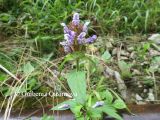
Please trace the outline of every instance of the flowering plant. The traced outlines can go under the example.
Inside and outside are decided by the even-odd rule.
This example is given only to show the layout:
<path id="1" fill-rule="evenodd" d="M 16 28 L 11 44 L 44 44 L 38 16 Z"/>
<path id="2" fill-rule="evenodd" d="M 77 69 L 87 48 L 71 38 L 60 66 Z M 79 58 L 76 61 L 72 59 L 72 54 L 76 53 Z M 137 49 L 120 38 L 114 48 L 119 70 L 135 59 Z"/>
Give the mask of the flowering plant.
<path id="1" fill-rule="evenodd" d="M 85 49 L 85 44 L 90 44 L 94 42 L 97 38 L 97 36 L 96 35 L 92 35 L 91 37 L 86 38 L 86 37 L 88 30 L 88 26 L 90 22 L 85 22 L 84 24 L 80 23 L 79 15 L 78 13 L 74 13 L 73 17 L 72 22 L 69 23 L 69 25 L 64 24 L 66 23 L 61 23 L 61 24 L 64 28 L 64 37 L 65 41 L 59 43 L 63 46 L 65 52 L 68 53 L 75 51 L 83 51 L 81 50 Z"/>
<path id="2" fill-rule="evenodd" d="M 87 44 L 91 44 L 92 43 L 96 40 L 97 36 L 95 35 L 90 36 L 92 37 L 86 37 L 88 29 L 89 22 L 82 24 L 80 22 L 78 13 L 73 14 L 73 18 L 72 22 L 68 25 L 64 24 L 66 23 L 61 23 L 61 24 L 64 28 L 64 41 L 59 43 L 64 47 L 64 51 L 67 53 L 71 53 L 65 56 L 63 61 L 60 66 L 61 71 L 63 67 L 66 62 L 71 61 L 76 61 L 76 69 L 78 70 L 72 70 L 68 72 L 65 76 L 66 79 L 69 87 L 72 93 L 72 99 L 67 100 L 55 106 L 53 106 L 52 110 L 65 110 L 69 109 L 73 112 L 76 119 L 77 120 L 99 120 L 103 119 L 103 113 L 105 113 L 110 116 L 118 120 L 122 120 L 121 116 L 117 113 L 118 109 L 122 109 L 126 108 L 126 106 L 123 100 L 115 93 L 106 89 L 107 90 L 102 90 L 102 88 L 100 92 L 96 87 L 97 91 L 91 88 L 87 89 L 90 85 L 90 73 L 91 69 L 90 67 L 92 64 L 95 65 L 95 63 L 92 59 L 82 52 L 85 48 Z M 84 62 L 79 62 L 80 60 Z M 81 63 L 83 64 L 78 64 Z M 98 85 L 99 87 L 99 82 Z"/>

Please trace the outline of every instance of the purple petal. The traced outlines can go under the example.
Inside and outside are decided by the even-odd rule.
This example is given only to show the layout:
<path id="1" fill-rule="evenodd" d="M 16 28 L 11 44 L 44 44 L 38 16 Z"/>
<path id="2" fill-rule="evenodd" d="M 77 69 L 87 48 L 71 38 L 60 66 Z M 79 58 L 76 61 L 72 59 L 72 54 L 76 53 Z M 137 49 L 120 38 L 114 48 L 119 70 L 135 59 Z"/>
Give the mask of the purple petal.
<path id="1" fill-rule="evenodd" d="M 94 35 L 93 36 L 88 38 L 87 40 L 86 38 L 86 43 L 92 43 L 98 38 L 96 37 L 98 36 Z"/>
<path id="2" fill-rule="evenodd" d="M 67 53 L 71 52 L 71 48 L 68 46 L 64 46 L 64 50 L 66 54 Z"/>
<path id="3" fill-rule="evenodd" d="M 79 19 L 79 13 L 74 13 L 72 22 L 73 22 L 74 25 L 79 25 L 80 20 Z"/>
<path id="4" fill-rule="evenodd" d="M 77 39 L 79 44 L 83 44 L 85 39 L 86 33 L 85 32 L 81 32 Z"/>
<path id="5" fill-rule="evenodd" d="M 67 34 L 64 34 L 65 41 L 66 39 L 69 43 L 70 44 L 72 45 L 73 44 L 76 33 L 73 31 L 69 30 Z"/>
<path id="6" fill-rule="evenodd" d="M 69 34 L 65 34 L 64 37 L 64 38 L 68 43 L 68 45 L 72 45 L 73 44 L 73 40 L 71 36 Z"/>
<path id="7" fill-rule="evenodd" d="M 65 52 L 67 53 L 71 52 L 71 49 L 67 41 L 64 41 L 59 43 L 63 46 Z"/>
<path id="8" fill-rule="evenodd" d="M 64 28 L 64 34 L 67 34 L 69 31 L 69 29 L 65 23 L 61 23 L 61 26 L 65 27 Z"/>
<path id="9" fill-rule="evenodd" d="M 88 30 L 88 26 L 90 22 L 86 22 L 83 26 L 83 32 L 87 32 Z"/>
<path id="10" fill-rule="evenodd" d="M 70 30 L 69 29 L 68 34 L 74 38 L 76 34 L 76 32 Z"/>
<path id="11" fill-rule="evenodd" d="M 69 31 L 68 27 L 66 25 L 64 28 L 64 34 L 67 34 Z"/>

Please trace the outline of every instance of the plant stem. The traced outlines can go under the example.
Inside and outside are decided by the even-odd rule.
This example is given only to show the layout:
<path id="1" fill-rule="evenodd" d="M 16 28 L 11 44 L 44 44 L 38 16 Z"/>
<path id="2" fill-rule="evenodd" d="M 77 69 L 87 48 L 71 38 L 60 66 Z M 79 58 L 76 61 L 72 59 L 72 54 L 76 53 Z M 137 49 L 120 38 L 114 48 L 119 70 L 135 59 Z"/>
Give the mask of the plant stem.
<path id="1" fill-rule="evenodd" d="M 77 71 L 79 71 L 79 57 L 76 61 Z"/>

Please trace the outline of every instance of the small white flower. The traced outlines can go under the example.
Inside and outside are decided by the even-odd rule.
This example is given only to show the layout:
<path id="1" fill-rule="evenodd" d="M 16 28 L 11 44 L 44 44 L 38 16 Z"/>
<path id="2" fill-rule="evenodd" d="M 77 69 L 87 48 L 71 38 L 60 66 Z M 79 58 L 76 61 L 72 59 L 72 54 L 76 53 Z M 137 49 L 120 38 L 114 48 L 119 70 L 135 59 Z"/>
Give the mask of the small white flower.
<path id="1" fill-rule="evenodd" d="M 104 101 L 99 101 L 95 103 L 92 107 L 93 108 L 99 107 L 104 105 Z"/>
<path id="2" fill-rule="evenodd" d="M 66 104 L 64 104 L 60 106 L 59 105 L 58 109 L 66 109 L 70 108 L 70 105 Z"/>

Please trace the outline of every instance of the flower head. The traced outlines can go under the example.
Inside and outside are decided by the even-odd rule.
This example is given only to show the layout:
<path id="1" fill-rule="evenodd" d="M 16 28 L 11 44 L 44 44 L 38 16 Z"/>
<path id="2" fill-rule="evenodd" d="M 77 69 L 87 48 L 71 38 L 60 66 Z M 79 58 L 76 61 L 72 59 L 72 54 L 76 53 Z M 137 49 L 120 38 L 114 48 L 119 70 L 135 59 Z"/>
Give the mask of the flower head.
<path id="1" fill-rule="evenodd" d="M 67 53 L 75 51 L 80 51 L 82 47 L 79 46 L 85 46 L 86 44 L 90 44 L 94 42 L 97 38 L 97 36 L 95 35 L 92 36 L 87 38 L 86 37 L 88 30 L 88 26 L 90 22 L 88 21 L 83 24 L 81 24 L 79 18 L 79 14 L 77 13 L 76 12 L 73 16 L 72 22 L 68 25 L 64 24 L 66 23 L 61 23 L 61 26 L 63 26 L 64 32 L 64 41 L 59 43 L 63 46 L 65 52 Z"/>
<path id="2" fill-rule="evenodd" d="M 79 25 L 80 20 L 79 19 L 79 14 L 78 13 L 74 13 L 72 23 L 75 25 Z"/>

